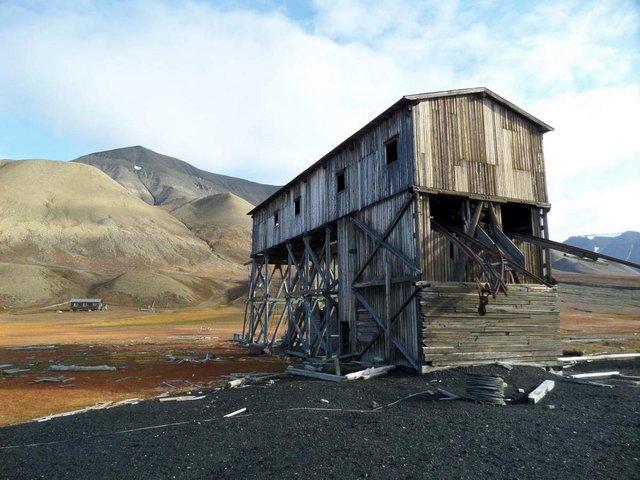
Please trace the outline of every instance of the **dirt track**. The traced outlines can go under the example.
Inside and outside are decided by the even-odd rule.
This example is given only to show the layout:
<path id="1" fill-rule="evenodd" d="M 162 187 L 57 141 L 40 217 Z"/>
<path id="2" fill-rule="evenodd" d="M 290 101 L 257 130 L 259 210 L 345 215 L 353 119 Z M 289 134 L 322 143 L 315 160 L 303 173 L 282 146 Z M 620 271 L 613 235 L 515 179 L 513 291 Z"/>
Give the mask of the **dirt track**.
<path id="1" fill-rule="evenodd" d="M 475 371 L 501 373 L 509 385 L 507 395 L 515 400 L 506 406 L 490 406 L 464 401 L 442 401 L 424 392 L 440 387 L 462 394 L 465 369 L 436 372 L 425 376 L 396 374 L 376 379 L 337 384 L 313 380 L 284 378 L 269 386 L 258 386 L 208 393 L 205 399 L 188 402 L 147 401 L 140 404 L 0 429 L 0 461 L 2 478 L 411 478 L 529 478 L 542 479 L 575 478 L 640 479 L 640 404 L 637 387 L 624 386 L 618 381 L 612 389 L 560 382 L 538 406 L 522 403 L 517 387 L 530 391 L 545 378 L 559 379 L 535 367 L 515 367 L 511 372 L 497 366 L 475 367 Z M 637 376 L 640 372 L 639 361 L 591 364 L 574 370 L 620 370 Z M 246 406 L 246 413 L 226 420 L 222 416 Z M 384 408 L 372 410 L 374 401 Z"/>

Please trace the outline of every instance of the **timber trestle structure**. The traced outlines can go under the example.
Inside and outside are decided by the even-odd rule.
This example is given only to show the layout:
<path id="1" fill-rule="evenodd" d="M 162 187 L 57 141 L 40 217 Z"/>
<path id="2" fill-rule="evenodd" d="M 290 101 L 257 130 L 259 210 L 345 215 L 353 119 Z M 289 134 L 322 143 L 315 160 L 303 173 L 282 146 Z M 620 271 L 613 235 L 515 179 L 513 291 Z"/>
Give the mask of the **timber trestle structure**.
<path id="1" fill-rule="evenodd" d="M 331 320 L 337 317 L 337 293 L 338 282 L 333 247 L 335 234 L 331 227 L 325 227 L 324 236 L 305 234 L 299 239 L 285 242 L 285 252 L 253 256 L 251 264 L 252 271 L 250 279 L 248 300 L 246 305 L 243 338 L 250 343 L 260 343 L 268 350 L 278 344 L 283 344 L 290 354 L 305 356 L 330 356 L 335 351 L 336 335 L 331 328 Z"/>
<path id="2" fill-rule="evenodd" d="M 398 331 L 409 306 L 413 306 L 412 316 L 418 311 L 417 299 L 419 290 L 414 283 L 422 278 L 419 259 L 407 255 L 402 248 L 390 239 L 402 221 L 414 223 L 417 196 L 410 192 L 395 196 L 404 200 L 383 228 L 369 219 L 366 212 L 356 212 L 341 219 L 333 224 L 287 241 L 282 246 L 252 257 L 248 299 L 245 308 L 245 319 L 242 337 L 246 343 L 260 343 L 268 352 L 279 346 L 288 354 L 304 357 L 345 357 L 360 359 L 384 339 L 381 356 L 389 357 L 392 349 L 415 369 L 420 369 L 419 349 L 406 346 L 406 341 Z M 340 306 L 345 318 L 352 314 L 359 327 L 355 332 L 349 330 L 349 323 L 338 319 Z M 346 281 L 339 276 L 341 262 L 343 271 L 354 271 L 353 278 Z M 349 243 L 354 249 L 338 243 L 339 237 L 349 236 Z M 338 300 L 340 296 L 344 299 L 341 306 Z"/>
<path id="3" fill-rule="evenodd" d="M 253 223 L 251 269 L 242 340 L 303 357 L 345 358 L 404 366 L 420 371 L 437 366 L 501 361 L 556 362 L 560 353 L 559 312 L 549 250 L 560 247 L 550 241 L 547 217 L 549 207 L 541 136 L 553 128 L 484 87 L 405 96 L 250 211 Z"/>

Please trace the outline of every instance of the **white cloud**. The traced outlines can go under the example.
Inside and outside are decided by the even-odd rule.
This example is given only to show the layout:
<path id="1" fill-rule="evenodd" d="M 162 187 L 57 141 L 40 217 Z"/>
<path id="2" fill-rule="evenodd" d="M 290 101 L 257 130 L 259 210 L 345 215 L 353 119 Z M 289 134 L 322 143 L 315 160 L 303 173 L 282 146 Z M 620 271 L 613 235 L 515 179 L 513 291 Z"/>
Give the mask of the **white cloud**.
<path id="1" fill-rule="evenodd" d="M 633 204 L 640 191 L 640 181 L 636 177 L 626 184 L 622 185 L 602 185 L 595 194 L 587 195 L 575 195 L 555 203 L 549 215 L 550 231 L 551 238 L 560 241 L 566 240 L 569 236 L 578 235 L 618 233 L 630 230 L 640 231 L 640 218 L 633 214 Z"/>
<path id="2" fill-rule="evenodd" d="M 0 115 L 40 118 L 61 136 L 113 147 L 138 144 L 184 159 L 210 171 L 226 173 L 265 182 L 284 183 L 404 94 L 483 85 L 508 98 L 556 128 L 545 140 L 553 214 L 569 228 L 596 230 L 597 218 L 589 224 L 573 223 L 568 209 L 574 200 L 590 193 L 566 187 L 571 177 L 601 167 L 615 169 L 620 161 L 639 155 L 629 111 L 638 103 L 638 10 L 636 2 L 528 2 L 477 2 L 386 0 L 377 2 L 316 0 L 314 17 L 301 23 L 285 16 L 282 10 L 256 12 L 243 7 L 219 9 L 207 3 L 162 1 L 102 2 L 85 1 L 0 3 L 0 91 Z"/>
<path id="3" fill-rule="evenodd" d="M 283 182 L 315 160 L 398 96 L 400 74 L 389 60 L 357 45 L 341 46 L 328 39 L 307 34 L 282 15 L 245 12 L 220 12 L 196 3 L 180 8 L 145 3 L 119 6 L 120 11 L 64 11 L 44 17 L 26 13 L 24 22 L 0 37 L 12 46 L 2 54 L 2 63 L 12 65 L 12 78 L 21 78 L 20 86 L 12 86 L 16 94 L 32 102 L 33 114 L 43 115 L 57 128 L 74 136 L 112 142 L 114 147 L 130 144 L 140 144 L 184 158 L 212 171 L 231 172 L 262 181 Z M 123 15 L 129 18 L 125 25 L 113 25 L 114 19 Z M 376 104 L 382 91 L 394 92 Z M 24 107 L 17 101 L 13 106 L 16 111 Z"/>

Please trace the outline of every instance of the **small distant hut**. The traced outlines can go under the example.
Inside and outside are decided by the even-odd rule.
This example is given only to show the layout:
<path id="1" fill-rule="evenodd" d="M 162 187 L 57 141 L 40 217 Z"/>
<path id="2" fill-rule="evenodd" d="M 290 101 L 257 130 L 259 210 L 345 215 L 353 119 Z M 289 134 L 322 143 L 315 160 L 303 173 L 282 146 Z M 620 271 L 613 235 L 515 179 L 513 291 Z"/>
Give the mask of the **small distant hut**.
<path id="1" fill-rule="evenodd" d="M 422 372 L 434 366 L 517 360 L 554 364 L 560 352 L 558 302 L 552 278 L 550 250 L 536 241 L 548 239 L 547 213 L 549 208 L 541 137 L 553 128 L 485 87 L 405 96 L 249 212 L 253 218 L 252 265 L 243 339 L 269 348 L 280 344 L 290 354 L 305 357 L 339 356 L 407 366 Z"/>
<path id="2" fill-rule="evenodd" d="M 97 298 L 76 298 L 70 300 L 70 307 L 71 311 L 100 311 L 107 310 L 107 304 L 102 301 L 104 300 Z"/>

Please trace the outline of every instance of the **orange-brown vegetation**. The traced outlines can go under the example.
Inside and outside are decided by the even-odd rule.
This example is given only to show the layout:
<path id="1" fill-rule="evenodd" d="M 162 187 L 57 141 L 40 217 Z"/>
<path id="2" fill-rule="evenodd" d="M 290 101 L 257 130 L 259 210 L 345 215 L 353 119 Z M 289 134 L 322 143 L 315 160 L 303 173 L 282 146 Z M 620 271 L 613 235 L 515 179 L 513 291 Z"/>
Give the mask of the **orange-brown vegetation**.
<path id="1" fill-rule="evenodd" d="M 237 307 L 222 307 L 214 309 L 190 309 L 154 313 L 125 308 L 113 308 L 106 312 L 0 314 L 0 363 L 30 369 L 26 375 L 0 375 L 0 425 L 14 424 L 47 415 L 69 411 L 102 402 L 136 398 L 151 398 L 167 392 L 198 391 L 202 388 L 222 384 L 227 374 L 256 371 L 267 372 L 284 370 L 284 361 L 273 357 L 248 357 L 244 349 L 231 340 L 232 334 L 242 329 L 242 310 Z M 109 365 L 117 367 L 117 371 L 49 372 L 48 367 L 53 363 L 67 365 Z M 57 377 L 61 375 L 74 378 L 63 383 L 32 383 L 39 377 Z M 177 363 L 169 361 L 168 355 L 183 359 L 202 360 L 207 354 L 218 359 L 201 363 Z M 55 350 L 15 350 L 11 347 L 56 344 Z"/>

